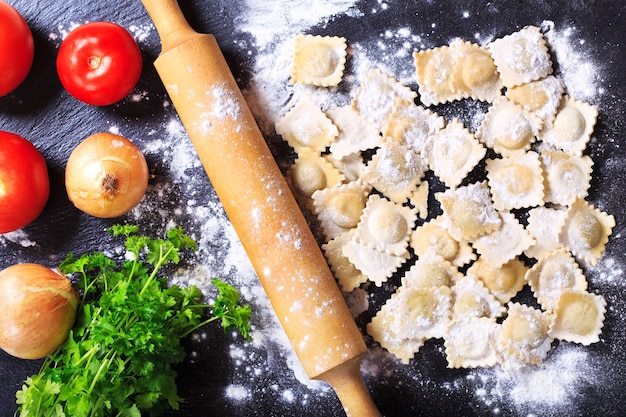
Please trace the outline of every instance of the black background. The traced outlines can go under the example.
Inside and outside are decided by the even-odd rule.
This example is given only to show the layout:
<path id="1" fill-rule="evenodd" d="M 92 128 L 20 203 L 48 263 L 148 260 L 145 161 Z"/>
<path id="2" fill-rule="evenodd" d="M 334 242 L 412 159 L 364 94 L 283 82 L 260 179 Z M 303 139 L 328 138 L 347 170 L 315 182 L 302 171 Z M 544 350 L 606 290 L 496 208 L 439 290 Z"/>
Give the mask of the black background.
<path id="1" fill-rule="evenodd" d="M 41 216 L 23 230 L 36 246 L 22 245 L 0 238 L 0 268 L 24 261 L 56 265 L 66 253 L 106 247 L 108 243 L 102 228 L 121 220 L 96 220 L 75 210 L 68 200 L 63 186 L 64 164 L 72 149 L 85 137 L 114 125 L 123 127 L 124 135 L 132 137 L 140 146 L 150 138 L 145 133 L 160 126 L 173 109 L 161 105 L 167 97 L 152 65 L 161 47 L 155 30 L 139 42 L 144 58 L 144 70 L 136 91 L 150 91 L 150 100 L 126 100 L 110 107 L 94 108 L 71 99 L 59 83 L 54 65 L 60 39 L 49 35 L 69 28 L 69 22 L 109 20 L 127 27 L 151 23 L 139 0 L 100 1 L 14 0 L 8 2 L 20 10 L 34 33 L 36 53 L 33 69 L 24 84 L 9 96 L 0 98 L 0 129 L 19 133 L 32 141 L 47 159 L 52 188 L 50 200 Z M 558 30 L 573 26 L 589 61 L 601 64 L 597 82 L 605 91 L 589 100 L 599 108 L 599 118 L 588 154 L 594 159 L 594 177 L 588 200 L 616 217 L 617 224 L 604 257 L 616 260 L 615 269 L 626 266 L 622 236 L 626 186 L 624 144 L 626 63 L 624 1 L 496 1 L 490 2 L 412 1 L 389 1 L 383 9 L 380 1 L 367 0 L 356 3 L 361 16 L 336 16 L 306 30 L 312 34 L 345 36 L 349 43 L 370 43 L 388 28 L 409 27 L 428 36 L 428 45 L 441 46 L 456 37 L 472 40 L 475 33 L 492 33 L 498 37 L 550 19 Z M 558 415 L 620 415 L 625 405 L 626 379 L 618 370 L 625 370 L 623 282 L 606 283 L 591 270 L 588 274 L 590 289 L 603 294 L 610 303 L 600 344 L 580 348 L 589 352 L 591 373 L 604 377 L 602 384 L 586 384 L 563 409 L 530 404 L 524 410 L 504 403 L 496 405 L 477 400 L 471 389 L 450 389 L 449 382 L 463 380 L 468 371 L 447 369 L 440 342 L 428 343 L 408 367 L 391 360 L 384 361 L 378 375 L 367 374 L 365 379 L 375 401 L 385 416 Z M 332 392 L 307 389 L 300 384 L 283 357 L 270 346 L 255 349 L 253 353 L 271 360 L 271 372 L 260 381 L 269 387 L 246 402 L 231 401 L 223 393 L 236 371 L 226 352 L 231 343 L 243 343 L 218 331 L 210 331 L 210 341 L 189 340 L 184 343 L 198 355 L 179 366 L 179 393 L 188 400 L 179 411 L 167 414 L 173 416 L 303 416 L 342 415 L 342 410 Z M 228 0 L 187 0 L 180 3 L 189 21 L 197 31 L 215 34 L 231 67 L 243 88 L 249 82 L 255 59 L 237 46 L 251 41 L 250 34 L 233 30 L 233 22 L 248 10 L 239 3 Z M 15 410 L 14 395 L 24 378 L 38 370 L 39 361 L 21 361 L 0 352 L 0 417 L 11 416 Z M 155 154 L 147 157 L 153 176 L 147 198 L 159 199 L 165 215 L 176 205 L 177 189 L 163 195 L 155 191 L 170 178 Z M 265 132 L 281 167 L 287 166 L 291 156 L 279 139 Z M 281 401 L 280 392 L 268 388 L 275 385 L 309 395 L 306 403 Z M 199 204 L 216 201 L 207 178 L 198 194 Z M 369 312 L 357 319 L 361 327 L 383 302 L 373 298 Z M 388 296 L 395 281 L 380 290 Z M 193 219 L 188 219 L 184 226 L 194 231 Z M 467 11 L 467 18 L 459 19 L 461 11 Z"/>

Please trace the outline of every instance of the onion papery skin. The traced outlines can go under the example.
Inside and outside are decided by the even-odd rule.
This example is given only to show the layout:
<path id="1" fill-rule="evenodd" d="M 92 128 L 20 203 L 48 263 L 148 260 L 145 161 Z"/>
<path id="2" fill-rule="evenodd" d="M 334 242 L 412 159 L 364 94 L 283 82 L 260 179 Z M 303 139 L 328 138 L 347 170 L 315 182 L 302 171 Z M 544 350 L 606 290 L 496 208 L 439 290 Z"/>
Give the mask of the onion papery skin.
<path id="1" fill-rule="evenodd" d="M 0 348 L 12 356 L 24 359 L 40 359 L 52 353 L 65 342 L 76 318 L 78 303 L 78 296 L 69 279 L 59 271 L 38 264 L 23 263 L 10 266 L 0 272 Z"/>
<path id="2" fill-rule="evenodd" d="M 149 173 L 147 163 L 142 152 L 133 142 L 119 135 L 107 132 L 103 132 L 92 135 L 79 144 L 72 152 L 67 163 L 65 177 L 66 191 L 71 202 L 79 209 L 93 216 L 103 218 L 112 218 L 121 216 L 127 213 L 139 203 L 147 190 Z"/>

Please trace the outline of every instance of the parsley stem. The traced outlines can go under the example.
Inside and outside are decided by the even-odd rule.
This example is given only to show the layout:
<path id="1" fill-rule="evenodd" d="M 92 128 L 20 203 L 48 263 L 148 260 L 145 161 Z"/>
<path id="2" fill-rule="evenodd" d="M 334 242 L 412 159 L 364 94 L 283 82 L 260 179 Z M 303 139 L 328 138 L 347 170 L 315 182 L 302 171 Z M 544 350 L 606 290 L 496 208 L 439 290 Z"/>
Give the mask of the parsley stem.
<path id="1" fill-rule="evenodd" d="M 153 270 L 142 289 L 140 292 L 140 295 L 143 295 L 157 275 L 158 272 L 166 259 L 168 259 L 169 254 L 175 249 L 173 247 L 169 247 L 165 254 L 163 254 L 163 245 L 159 249 L 159 257 L 158 261 L 154 265 Z"/>
<path id="2" fill-rule="evenodd" d="M 218 319 L 219 317 L 214 316 L 192 327 L 186 331 L 187 332 L 182 333 L 180 337 L 183 338 L 187 336 L 196 330 L 202 327 L 207 324 L 212 322 Z"/>
<path id="3" fill-rule="evenodd" d="M 97 345 L 93 347 L 88 351 L 77 361 L 76 365 L 79 366 L 83 363 L 86 359 L 88 364 L 97 352 L 99 349 L 99 345 Z"/>
<path id="4" fill-rule="evenodd" d="M 104 369 L 108 367 L 108 360 L 104 359 L 92 381 L 91 382 L 89 389 L 87 393 L 88 397 L 92 393 L 98 380 Z"/>

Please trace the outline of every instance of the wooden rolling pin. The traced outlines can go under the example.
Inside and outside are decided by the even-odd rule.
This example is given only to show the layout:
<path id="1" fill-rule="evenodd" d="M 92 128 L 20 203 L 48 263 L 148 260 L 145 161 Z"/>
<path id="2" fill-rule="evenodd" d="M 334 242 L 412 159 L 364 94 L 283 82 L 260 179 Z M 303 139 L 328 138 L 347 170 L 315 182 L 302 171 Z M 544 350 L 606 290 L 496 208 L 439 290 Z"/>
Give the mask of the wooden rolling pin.
<path id="1" fill-rule="evenodd" d="M 195 32 L 186 20 L 176 0 L 142 0 L 158 31 L 163 50 L 155 62 L 155 66 L 225 210 L 303 367 L 310 378 L 329 382 L 338 396 L 348 416 L 362 417 L 380 415 L 361 378 L 360 365 L 367 348 L 320 249 L 260 131 L 213 36 Z"/>

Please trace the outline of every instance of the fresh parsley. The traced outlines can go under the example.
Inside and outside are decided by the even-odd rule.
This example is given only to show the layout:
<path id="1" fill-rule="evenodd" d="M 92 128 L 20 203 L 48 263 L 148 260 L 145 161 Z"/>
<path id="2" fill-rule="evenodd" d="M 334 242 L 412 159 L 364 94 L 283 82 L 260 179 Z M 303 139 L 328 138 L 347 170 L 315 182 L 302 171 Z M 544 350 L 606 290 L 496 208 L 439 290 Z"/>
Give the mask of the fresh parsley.
<path id="1" fill-rule="evenodd" d="M 158 415 L 169 408 L 178 409 L 182 399 L 177 393 L 175 365 L 184 360 L 185 352 L 180 340 L 205 324 L 220 319 L 225 332 L 237 329 L 247 340 L 251 340 L 249 320 L 252 312 L 249 305 L 240 305 L 240 293 L 233 287 L 217 278 L 212 280 L 219 292 L 214 304 L 203 303 L 203 294 L 195 285 L 187 288 L 176 285 L 168 285 L 168 281 L 159 275 L 162 267 L 168 263 L 179 264 L 181 249 L 196 250 L 196 242 L 179 227 L 167 231 L 167 239 L 155 239 L 137 234 L 137 225 L 115 225 L 108 230 L 112 235 L 125 237 L 125 249 L 131 255 L 119 263 L 101 252 L 86 254 L 77 258 L 70 254 L 59 267 L 62 272 L 76 276 L 82 297 L 75 325 L 64 344 L 54 353 L 46 358 L 38 374 L 28 377 L 16 396 L 19 407 L 17 415 L 24 417 L 81 417 Z M 212 316 L 207 318 L 208 311 L 212 311 Z"/>

